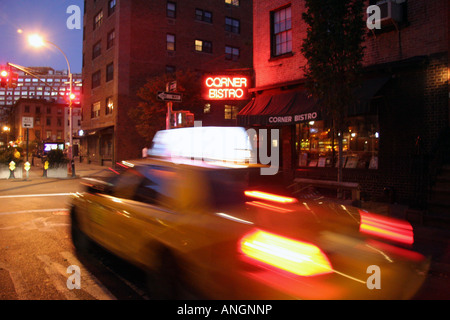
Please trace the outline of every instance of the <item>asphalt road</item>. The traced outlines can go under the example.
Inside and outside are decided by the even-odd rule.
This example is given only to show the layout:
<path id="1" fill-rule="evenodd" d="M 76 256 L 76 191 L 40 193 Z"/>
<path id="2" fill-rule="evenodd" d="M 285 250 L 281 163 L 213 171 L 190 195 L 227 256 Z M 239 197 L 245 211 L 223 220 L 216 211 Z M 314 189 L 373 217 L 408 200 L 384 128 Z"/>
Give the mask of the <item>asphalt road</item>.
<path id="1" fill-rule="evenodd" d="M 0 184 L 0 300 L 99 300 L 148 299 L 145 292 L 135 286 L 144 283 L 137 272 L 131 272 L 131 267 L 120 262 L 101 250 L 90 255 L 78 256 L 71 242 L 68 209 L 68 201 L 71 193 L 80 189 L 80 179 L 36 179 L 29 181 L 7 181 Z M 81 289 L 69 288 L 67 280 L 76 274 L 75 267 L 79 270 Z M 132 274 L 134 278 L 128 280 L 122 276 Z M 129 268 L 120 275 L 122 267 Z M 71 283 L 75 283 L 76 278 L 72 277 Z"/>
<path id="2" fill-rule="evenodd" d="M 80 190 L 80 178 L 54 179 L 40 177 L 39 170 L 27 180 L 0 180 L 0 300 L 153 300 L 145 288 L 145 278 L 142 272 L 115 258 L 100 249 L 89 255 L 81 256 L 77 255 L 71 242 L 68 209 L 68 201 L 71 193 Z M 417 248 L 432 257 L 432 266 L 426 282 L 415 298 L 419 300 L 434 299 L 450 299 L 450 243 L 444 233 L 440 234 L 424 228 Z M 104 174 L 108 170 L 103 167 L 78 167 L 78 173 L 84 176 Z M 73 288 L 79 279 L 80 289 Z"/>

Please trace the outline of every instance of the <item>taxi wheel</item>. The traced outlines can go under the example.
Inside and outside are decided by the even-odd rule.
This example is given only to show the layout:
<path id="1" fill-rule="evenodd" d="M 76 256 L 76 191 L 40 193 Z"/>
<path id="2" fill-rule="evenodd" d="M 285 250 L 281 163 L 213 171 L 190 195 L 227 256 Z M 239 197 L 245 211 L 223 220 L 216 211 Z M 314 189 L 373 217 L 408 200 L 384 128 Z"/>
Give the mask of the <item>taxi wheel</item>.
<path id="1" fill-rule="evenodd" d="M 71 233 L 72 241 L 77 251 L 81 253 L 86 253 L 89 251 L 90 245 L 90 241 L 88 237 L 80 230 L 74 209 L 72 209 L 70 214 L 71 218 Z"/>
<path id="2" fill-rule="evenodd" d="M 164 251 L 160 253 L 159 264 L 157 270 L 147 271 L 147 285 L 153 299 L 167 300 L 168 299 L 180 299 L 181 295 L 181 281 L 180 272 L 175 259 L 171 253 L 167 251 Z"/>

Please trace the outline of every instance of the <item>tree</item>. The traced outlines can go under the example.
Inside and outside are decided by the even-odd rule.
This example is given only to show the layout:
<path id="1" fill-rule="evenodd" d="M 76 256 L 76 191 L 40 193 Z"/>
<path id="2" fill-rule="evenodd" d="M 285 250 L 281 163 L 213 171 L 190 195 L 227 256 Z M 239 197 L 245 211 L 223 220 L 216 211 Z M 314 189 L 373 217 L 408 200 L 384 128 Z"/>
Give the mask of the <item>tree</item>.
<path id="1" fill-rule="evenodd" d="M 358 82 L 362 66 L 363 52 L 364 48 L 362 44 L 364 39 L 365 30 L 364 11 L 364 0 L 305 0 L 306 11 L 302 16 L 307 25 L 307 36 L 302 45 L 302 52 L 307 60 L 305 71 L 306 84 L 311 93 L 319 102 L 322 108 L 322 113 L 332 121 L 333 137 L 337 134 L 338 146 L 338 182 L 342 182 L 343 134 L 345 127 L 345 120 L 348 114 L 348 107 L 354 103 L 353 94 Z"/>
<path id="2" fill-rule="evenodd" d="M 165 128 L 165 119 L 167 111 L 166 103 L 157 99 L 157 95 L 158 91 L 165 91 L 166 83 L 177 80 L 177 92 L 184 94 L 182 104 L 174 103 L 174 109 L 185 108 L 192 111 L 192 108 L 197 107 L 200 100 L 200 81 L 199 76 L 196 72 L 185 70 L 170 74 L 163 74 L 150 78 L 145 85 L 138 90 L 137 95 L 141 100 L 138 105 L 130 110 L 129 114 L 136 124 L 137 132 L 150 144 L 156 132 Z"/>

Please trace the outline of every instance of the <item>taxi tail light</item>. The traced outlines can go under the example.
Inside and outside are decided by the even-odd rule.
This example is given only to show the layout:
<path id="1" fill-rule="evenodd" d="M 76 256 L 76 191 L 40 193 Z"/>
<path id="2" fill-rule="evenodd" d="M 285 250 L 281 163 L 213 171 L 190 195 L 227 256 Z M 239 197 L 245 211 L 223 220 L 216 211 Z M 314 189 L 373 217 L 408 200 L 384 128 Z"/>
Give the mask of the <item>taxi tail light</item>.
<path id="1" fill-rule="evenodd" d="M 408 245 L 412 245 L 414 241 L 413 229 L 410 223 L 406 221 L 383 216 L 363 211 L 359 211 L 361 217 L 360 228 L 360 232 L 382 238 L 388 240 Z"/>
<path id="2" fill-rule="evenodd" d="M 241 240 L 239 246 L 240 252 L 251 261 L 254 263 L 271 266 L 299 276 L 313 276 L 332 273 L 333 269 L 326 255 L 316 246 L 312 244 L 274 234 L 260 230 L 256 230 L 245 235 Z"/>
<path id="3" fill-rule="evenodd" d="M 246 196 L 263 200 L 266 200 L 274 202 L 287 204 L 290 203 L 296 203 L 297 199 L 290 197 L 283 196 L 255 190 L 246 190 L 244 193 Z"/>

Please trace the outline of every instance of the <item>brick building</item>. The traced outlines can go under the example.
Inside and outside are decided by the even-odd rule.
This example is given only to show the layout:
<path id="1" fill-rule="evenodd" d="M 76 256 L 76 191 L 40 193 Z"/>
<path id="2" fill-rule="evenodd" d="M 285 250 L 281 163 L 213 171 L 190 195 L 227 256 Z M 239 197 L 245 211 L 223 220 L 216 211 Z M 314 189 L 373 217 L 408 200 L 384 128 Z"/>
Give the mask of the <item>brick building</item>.
<path id="1" fill-rule="evenodd" d="M 30 148 L 30 152 L 42 151 L 44 143 L 53 142 L 63 144 L 68 144 L 70 139 L 69 132 L 69 109 L 67 103 L 60 103 L 43 99 L 19 98 L 10 110 L 9 121 L 10 127 L 9 139 L 25 149 L 27 137 L 26 132 L 27 129 L 23 127 L 23 117 L 32 118 L 33 127 L 28 129 L 28 140 Z M 81 109 L 79 105 L 73 105 L 73 127 L 74 135 L 80 129 L 81 119 Z M 74 145 L 79 142 L 74 140 Z"/>
<path id="2" fill-rule="evenodd" d="M 358 182 L 362 188 L 362 196 L 367 199 L 382 199 L 422 206 L 427 202 L 432 180 L 444 161 L 445 138 L 449 127 L 449 4 L 447 0 L 401 0 L 377 1 L 369 0 L 366 5 L 378 4 L 381 9 L 381 30 L 367 30 L 365 42 L 364 73 L 360 87 L 356 93 L 359 103 L 350 109 L 347 121 L 348 130 L 344 134 L 345 165 L 343 175 L 344 181 Z M 255 76 L 254 99 L 238 114 L 238 124 L 260 128 L 275 128 L 280 130 L 281 169 L 290 176 L 332 180 L 337 179 L 337 169 L 333 166 L 332 152 L 333 140 L 329 133 L 330 125 L 320 114 L 318 105 L 309 98 L 304 86 L 305 79 L 303 71 L 306 61 L 300 50 L 302 41 L 306 36 L 306 25 L 301 17 L 305 9 L 303 1 L 263 0 L 253 2 L 254 26 L 254 68 Z M 395 11 L 387 11 L 388 7 Z"/>
<path id="3" fill-rule="evenodd" d="M 14 104 L 20 99 L 40 99 L 48 102 L 67 103 L 66 97 L 69 91 L 68 75 L 66 71 L 59 71 L 49 67 L 30 67 L 26 68 L 27 72 L 10 67 L 18 76 L 17 87 L 9 88 L 4 88 L 0 87 L 0 123 L 2 126 L 8 124 L 9 115 Z M 77 97 L 75 102 L 79 104 L 80 94 L 82 85 L 81 80 L 81 74 L 73 74 L 73 81 L 74 83 L 73 90 Z"/>
<path id="4" fill-rule="evenodd" d="M 118 0 L 87 0 L 85 3 L 83 39 L 83 116 L 82 125 L 85 135 L 82 139 L 82 153 L 92 161 L 100 163 L 113 162 L 140 156 L 145 143 L 135 130 L 135 126 L 128 113 L 130 109 L 138 104 L 137 92 L 150 77 L 179 70 L 190 69 L 202 75 L 208 73 L 214 74 L 239 70 L 251 71 L 252 61 L 252 3 L 246 0 L 178 1 L 155 0 L 151 1 L 137 0 L 122 1 Z M 205 113 L 195 114 L 196 119 L 212 123 L 231 124 L 236 122 L 232 119 L 239 105 L 231 105 L 226 101 L 214 102 L 202 101 Z M 194 106 L 178 105 L 173 105 L 190 111 Z"/>

